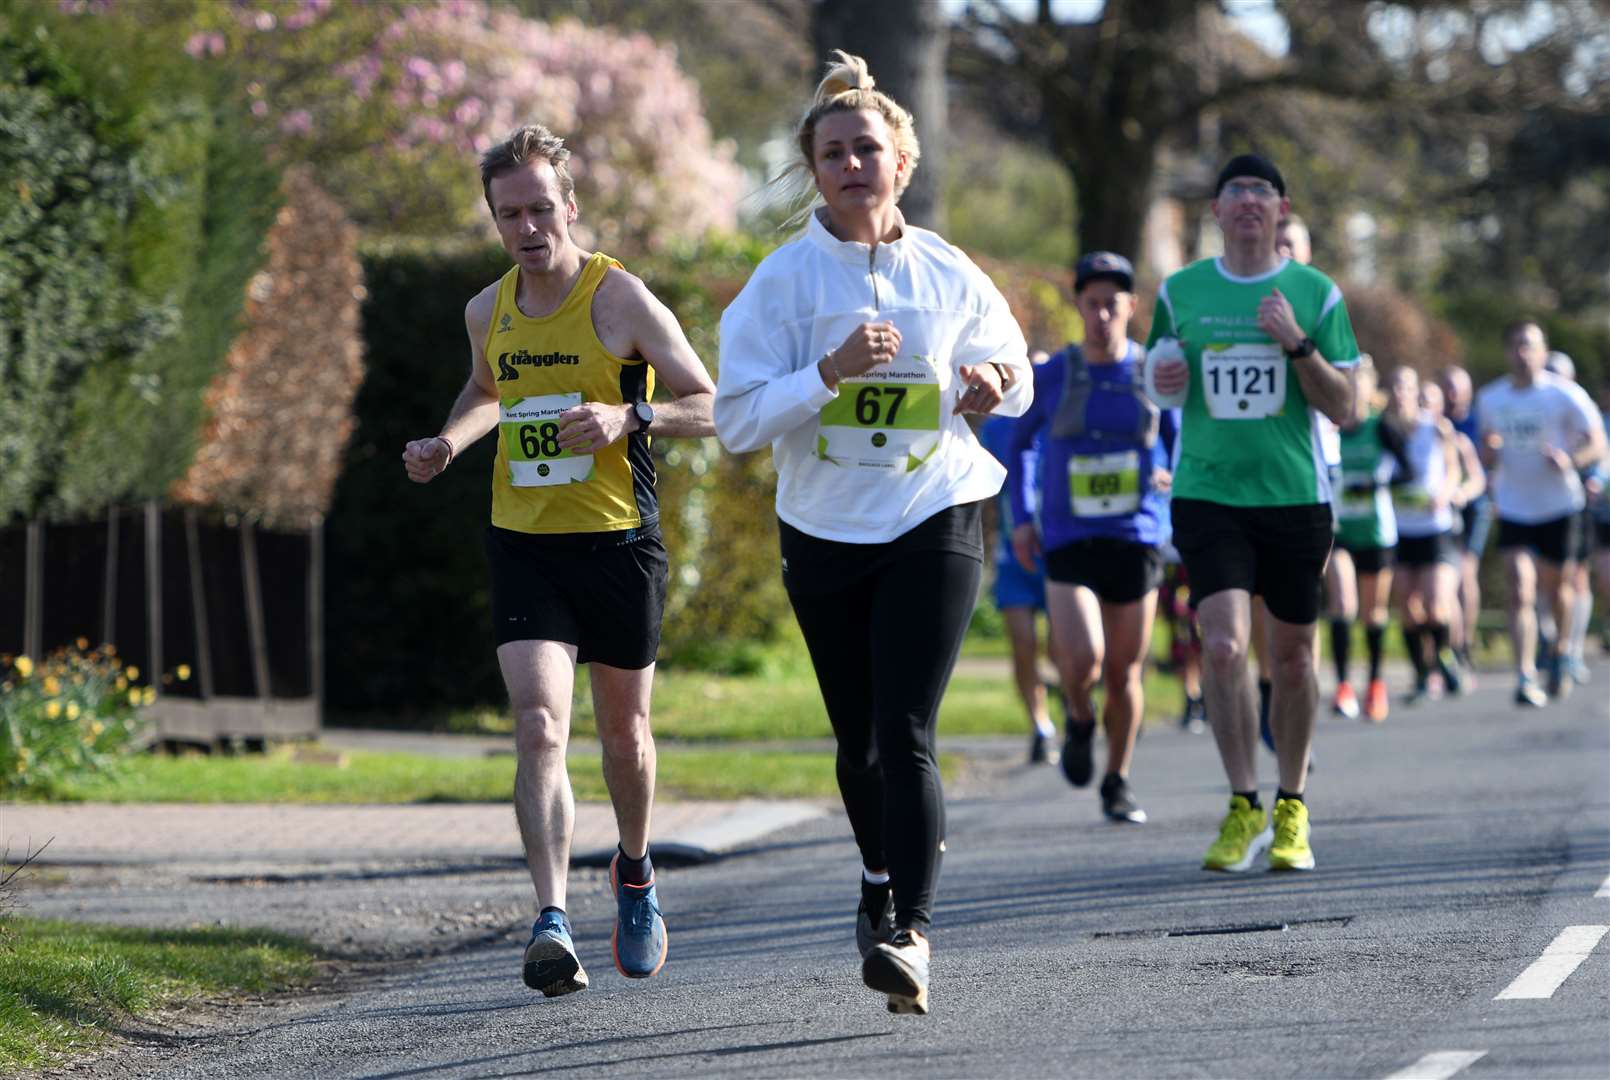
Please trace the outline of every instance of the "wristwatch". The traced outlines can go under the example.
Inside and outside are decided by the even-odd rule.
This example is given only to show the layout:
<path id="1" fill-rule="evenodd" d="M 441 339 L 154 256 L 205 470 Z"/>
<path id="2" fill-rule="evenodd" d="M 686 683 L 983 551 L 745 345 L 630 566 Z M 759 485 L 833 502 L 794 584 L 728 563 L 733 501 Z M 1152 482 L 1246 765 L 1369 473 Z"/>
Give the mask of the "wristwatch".
<path id="1" fill-rule="evenodd" d="M 1311 338 L 1304 336 L 1295 348 L 1284 351 L 1287 358 L 1295 360 L 1313 355 L 1317 350 L 1317 345 Z"/>
<path id="2" fill-rule="evenodd" d="M 647 402 L 638 402 L 633 404 L 632 408 L 640 424 L 640 432 L 648 432 L 654 420 L 654 410 Z"/>

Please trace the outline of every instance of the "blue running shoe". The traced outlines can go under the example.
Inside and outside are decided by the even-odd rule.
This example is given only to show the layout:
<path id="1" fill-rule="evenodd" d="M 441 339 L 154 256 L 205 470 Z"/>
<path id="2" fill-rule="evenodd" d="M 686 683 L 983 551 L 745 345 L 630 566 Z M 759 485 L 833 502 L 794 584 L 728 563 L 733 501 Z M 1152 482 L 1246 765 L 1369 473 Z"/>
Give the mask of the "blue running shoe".
<path id="1" fill-rule="evenodd" d="M 620 856 L 618 851 L 611 863 L 610 881 L 618 903 L 618 917 L 612 936 L 613 953 L 617 968 L 622 975 L 629 978 L 649 978 L 658 973 L 665 962 L 668 944 L 668 935 L 652 879 L 646 885 L 636 886 L 620 882 L 617 867 Z"/>
<path id="2" fill-rule="evenodd" d="M 524 951 L 523 980 L 527 986 L 541 992 L 547 997 L 556 997 L 588 988 L 589 981 L 575 953 L 570 928 L 564 914 L 555 911 L 543 913 L 533 925 L 531 938 Z"/>

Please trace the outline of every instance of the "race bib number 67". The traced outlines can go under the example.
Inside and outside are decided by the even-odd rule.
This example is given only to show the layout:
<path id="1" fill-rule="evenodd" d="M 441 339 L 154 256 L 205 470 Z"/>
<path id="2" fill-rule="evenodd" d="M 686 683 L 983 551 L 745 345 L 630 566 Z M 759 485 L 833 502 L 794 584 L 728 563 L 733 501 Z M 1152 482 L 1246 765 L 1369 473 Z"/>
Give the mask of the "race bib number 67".
<path id="1" fill-rule="evenodd" d="M 1234 343 L 1229 345 L 1204 347 L 1201 360 L 1203 395 L 1209 413 L 1214 419 L 1233 420 L 1255 420 L 1281 414 L 1286 397 L 1288 361 L 1277 344 Z"/>
<path id="2" fill-rule="evenodd" d="M 941 420 L 941 391 L 934 365 L 926 357 L 904 357 L 863 376 L 847 378 L 840 383 L 838 396 L 823 407 L 819 415 L 817 454 L 821 459 L 853 467 L 913 471 L 927 461 L 939 444 Z"/>

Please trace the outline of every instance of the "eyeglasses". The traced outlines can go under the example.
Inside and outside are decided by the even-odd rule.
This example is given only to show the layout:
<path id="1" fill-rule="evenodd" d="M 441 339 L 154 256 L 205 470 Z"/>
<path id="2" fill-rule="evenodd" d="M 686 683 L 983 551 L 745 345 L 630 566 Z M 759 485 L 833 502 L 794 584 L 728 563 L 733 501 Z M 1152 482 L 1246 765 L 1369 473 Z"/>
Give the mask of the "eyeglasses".
<path id="1" fill-rule="evenodd" d="M 1262 182 L 1245 183 L 1238 181 L 1230 181 L 1223 186 L 1221 194 L 1233 200 L 1240 197 L 1249 195 L 1256 199 L 1262 200 L 1275 197 L 1277 193 L 1275 188 L 1270 184 Z"/>

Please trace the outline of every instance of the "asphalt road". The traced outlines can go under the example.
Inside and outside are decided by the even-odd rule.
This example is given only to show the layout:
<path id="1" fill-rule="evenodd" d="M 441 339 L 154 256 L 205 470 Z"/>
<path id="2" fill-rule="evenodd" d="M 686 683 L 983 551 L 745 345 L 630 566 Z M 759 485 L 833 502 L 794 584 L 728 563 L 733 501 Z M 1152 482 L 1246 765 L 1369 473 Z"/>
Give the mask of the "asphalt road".
<path id="1" fill-rule="evenodd" d="M 1596 939 L 1610 923 L 1610 717 L 1602 665 L 1598 684 L 1543 712 L 1514 711 L 1497 677 L 1469 698 L 1398 711 L 1384 727 L 1331 720 L 1322 725 L 1309 793 L 1318 868 L 1313 874 L 1214 876 L 1197 869 L 1227 795 L 1209 737 L 1153 730 L 1141 742 L 1133 782 L 1152 822 L 1139 828 L 1101 822 L 1095 793 L 1070 789 L 1055 769 L 1015 769 L 986 792 L 952 802 L 934 941 L 932 1016 L 893 1017 L 861 983 L 852 935 L 857 863 L 842 815 L 794 829 L 762 847 L 710 865 L 661 872 L 670 931 L 669 963 L 656 980 L 629 983 L 610 967 L 608 903 L 589 903 L 578 917 L 578 943 L 593 989 L 547 1001 L 519 983 L 520 940 L 509 938 L 389 971 L 360 992 L 267 1011 L 235 1032 L 131 1048 L 112 1066 L 118 1075 L 158 1077 L 502 1077 L 553 1074 L 635 1076 L 1320 1077 L 1458 1076 L 1467 1078 L 1610 1076 L 1610 938 Z M 1554 981 L 1532 966 L 1570 928 L 1553 970 L 1570 973 L 1547 997 L 1500 997 L 1547 991 Z"/>

